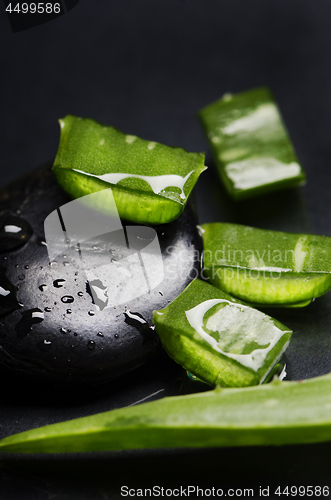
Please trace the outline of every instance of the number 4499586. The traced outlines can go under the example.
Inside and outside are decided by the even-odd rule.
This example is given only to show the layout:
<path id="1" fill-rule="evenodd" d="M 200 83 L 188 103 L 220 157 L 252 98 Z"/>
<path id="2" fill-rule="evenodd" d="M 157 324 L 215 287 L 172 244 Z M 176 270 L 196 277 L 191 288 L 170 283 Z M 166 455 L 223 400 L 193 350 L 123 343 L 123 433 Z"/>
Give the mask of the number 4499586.
<path id="1" fill-rule="evenodd" d="M 280 496 L 278 497 L 284 496 L 288 496 L 292 497 L 297 496 L 304 497 L 302 496 L 311 497 L 325 497 L 329 496 L 329 486 L 294 486 L 282 488 L 279 485 L 273 494 Z"/>
<path id="2" fill-rule="evenodd" d="M 57 14 L 61 12 L 61 7 L 60 3 L 45 3 L 41 2 L 35 3 L 24 3 L 17 3 L 15 4 L 9 3 L 5 10 L 10 13 L 22 13 L 24 14 L 29 13 L 33 14 L 38 13 L 42 14 L 45 13 L 51 14 L 52 12 Z"/>

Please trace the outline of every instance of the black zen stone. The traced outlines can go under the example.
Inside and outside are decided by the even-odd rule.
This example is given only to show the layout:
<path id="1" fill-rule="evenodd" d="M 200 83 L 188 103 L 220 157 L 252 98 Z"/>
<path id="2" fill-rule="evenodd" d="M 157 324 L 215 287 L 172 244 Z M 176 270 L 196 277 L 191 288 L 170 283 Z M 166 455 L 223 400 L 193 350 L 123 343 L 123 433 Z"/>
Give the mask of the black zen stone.
<path id="1" fill-rule="evenodd" d="M 121 260 L 146 244 L 139 236 L 139 227 L 129 222 L 125 225 L 125 230 L 102 235 L 73 246 L 68 239 L 66 249 L 50 262 L 44 234 L 44 221 L 49 214 L 71 201 L 54 180 L 51 167 L 47 165 L 34 171 L 0 191 L 0 367 L 6 371 L 61 386 L 72 383 L 95 384 L 107 382 L 138 367 L 151 358 L 159 351 L 160 345 L 152 324 L 152 313 L 154 309 L 161 309 L 172 301 L 198 273 L 200 261 L 200 243 L 196 228 L 196 222 L 192 209 L 188 206 L 177 220 L 169 224 L 147 228 L 145 233 L 147 243 L 157 233 L 162 255 L 164 278 L 160 284 L 145 293 L 141 292 L 139 280 L 127 276 L 127 286 L 136 297 L 122 303 L 107 301 L 118 289 L 116 282 L 116 269 L 123 273 Z M 111 281 L 104 282 L 100 265 L 111 271 L 115 281 L 112 289 Z M 86 262 L 90 264 L 86 273 Z"/>

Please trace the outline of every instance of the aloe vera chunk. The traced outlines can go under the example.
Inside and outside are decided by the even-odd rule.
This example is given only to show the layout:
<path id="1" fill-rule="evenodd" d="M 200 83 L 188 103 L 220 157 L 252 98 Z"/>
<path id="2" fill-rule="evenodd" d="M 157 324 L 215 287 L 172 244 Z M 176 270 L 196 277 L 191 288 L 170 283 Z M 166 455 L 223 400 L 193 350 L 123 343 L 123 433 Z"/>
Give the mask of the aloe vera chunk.
<path id="1" fill-rule="evenodd" d="M 259 305 L 297 307 L 302 307 L 307 305 L 315 298 L 327 292 L 331 287 L 331 237 L 305 234 L 298 234 L 258 229 L 253 227 L 224 223 L 212 223 L 199 226 L 204 245 L 204 276 L 214 285 L 220 289 L 252 304 Z"/>
<path id="2" fill-rule="evenodd" d="M 237 94 L 226 94 L 220 99 L 202 109 L 199 114 L 206 135 L 220 176 L 229 194 L 236 200 L 242 199 L 282 188 L 302 185 L 305 181 L 305 175 L 294 151 L 291 141 L 282 121 L 280 113 L 272 94 L 268 88 L 261 87 Z"/>
<path id="3" fill-rule="evenodd" d="M 196 279 L 188 285 L 184 291 L 170 304 L 166 308 L 154 312 L 153 317 L 155 328 L 163 346 L 171 358 L 200 379 L 212 385 L 219 385 L 225 387 L 239 387 L 261 384 L 278 361 L 289 343 L 292 331 L 276 320 L 221 291 L 215 287 L 203 281 Z"/>
<path id="4" fill-rule="evenodd" d="M 91 119 L 68 115 L 60 121 L 61 131 L 60 143 L 53 167 L 54 174 L 61 187 L 74 199 L 99 191 L 111 188 L 120 218 L 141 223 L 159 224 L 172 221 L 182 213 L 191 192 L 201 173 L 205 170 L 203 153 L 190 153 L 180 148 L 169 147 L 158 143 L 144 140 L 132 135 L 127 135 L 113 127 L 103 125 Z M 111 203 L 107 204 L 106 196 L 102 211 L 111 211 Z"/>
<path id="5" fill-rule="evenodd" d="M 298 382 L 285 382 L 275 381 L 268 384 L 254 387 L 226 389 L 217 388 L 213 390 L 197 394 L 164 398 L 160 400 L 37 428 L 13 435 L 0 440 L 0 451 L 24 453 L 86 452 L 94 451 L 130 449 L 163 448 L 280 445 L 331 441 L 331 416 L 330 412 L 331 374 Z"/>

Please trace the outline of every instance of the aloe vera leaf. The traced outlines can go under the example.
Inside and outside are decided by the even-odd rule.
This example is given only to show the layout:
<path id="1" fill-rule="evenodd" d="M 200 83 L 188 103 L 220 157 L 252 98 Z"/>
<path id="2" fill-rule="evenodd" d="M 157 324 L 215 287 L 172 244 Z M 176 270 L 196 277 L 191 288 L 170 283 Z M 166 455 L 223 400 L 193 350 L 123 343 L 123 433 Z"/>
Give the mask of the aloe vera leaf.
<path id="1" fill-rule="evenodd" d="M 156 401 L 50 425 L 27 431 L 4 438 L 0 442 L 0 451 L 27 453 L 82 452 L 112 450 L 153 448 L 245 446 L 280 445 L 331 441 L 331 374 L 323 376 L 298 382 L 283 382 L 277 381 L 264 385 L 246 388 L 220 389 L 185 396 L 169 397 Z"/>
<path id="2" fill-rule="evenodd" d="M 200 280 L 193 280 L 175 300 L 164 309 L 154 312 L 153 317 L 155 328 L 163 346 L 169 355 L 173 359 L 191 373 L 212 386 L 219 385 L 225 387 L 238 387 L 254 385 L 262 383 L 278 361 L 289 343 L 292 331 L 278 321 L 232 297 L 213 286 Z"/>
<path id="3" fill-rule="evenodd" d="M 327 292 L 331 287 L 331 238 L 317 235 L 299 234 L 257 229 L 252 227 L 225 223 L 202 224 L 199 229 L 203 239 L 204 247 L 204 275 L 213 284 L 223 290 L 252 304 L 257 305 L 302 307 L 309 304 L 311 300 Z"/>
<path id="4" fill-rule="evenodd" d="M 60 145 L 52 168 L 58 184 L 74 199 L 111 187 L 118 211 L 121 218 L 140 223 L 160 224 L 172 221 L 182 213 L 191 192 L 201 173 L 205 170 L 203 153 L 190 153 L 180 148 L 169 147 L 158 143 L 144 140 L 132 135 L 127 135 L 113 127 L 105 126 L 91 119 L 68 115 L 60 121 L 61 129 Z M 107 205 L 107 196 L 102 211 L 111 211 L 111 204 Z"/>
<path id="5" fill-rule="evenodd" d="M 220 176 L 230 196 L 237 200 L 243 199 L 282 188 L 302 185 L 305 181 L 305 174 L 298 160 L 276 104 L 272 94 L 268 88 L 261 87 L 237 94 L 226 94 L 220 99 L 200 110 L 199 116 L 211 149 Z"/>

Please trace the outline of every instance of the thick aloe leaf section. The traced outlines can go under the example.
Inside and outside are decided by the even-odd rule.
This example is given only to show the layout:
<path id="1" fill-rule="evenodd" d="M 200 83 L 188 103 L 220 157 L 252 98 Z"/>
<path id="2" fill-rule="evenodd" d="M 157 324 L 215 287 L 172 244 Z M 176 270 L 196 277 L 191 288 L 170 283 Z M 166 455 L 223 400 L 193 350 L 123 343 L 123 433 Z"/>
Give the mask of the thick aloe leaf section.
<path id="1" fill-rule="evenodd" d="M 157 401 L 111 411 L 38 428 L 4 438 L 0 442 L 0 451 L 26 453 L 81 452 L 125 449 L 242 446 L 282 445 L 331 441 L 331 415 L 330 411 L 331 377 L 330 374 L 317 378 L 296 382 L 275 382 L 265 385 L 246 388 L 219 389 L 186 396 L 169 397 Z"/>
<path id="2" fill-rule="evenodd" d="M 154 312 L 153 319 L 156 330 L 167 353 L 178 363 L 195 376 L 212 385 L 219 385 L 225 387 L 237 387 L 248 386 L 262 383 L 275 365 L 288 345 L 292 331 L 276 320 L 236 299 L 203 281 L 195 280 L 170 304 L 164 309 Z"/>
<path id="3" fill-rule="evenodd" d="M 204 276 L 213 284 L 219 288 L 239 298 L 256 305 L 301 307 L 309 304 L 311 300 L 327 292 L 331 287 L 331 237 L 314 235 L 289 233 L 258 229 L 253 227 L 224 223 L 212 223 L 199 226 L 204 245 Z"/>
<path id="4" fill-rule="evenodd" d="M 172 148 L 159 143 L 141 139 L 133 135 L 127 135 L 113 127 L 105 126 L 91 119 L 68 115 L 60 121 L 61 131 L 60 143 L 53 167 L 54 174 L 61 187 L 74 199 L 111 187 L 118 211 L 121 218 L 140 223 L 161 224 L 173 220 L 181 214 L 192 190 L 200 175 L 206 168 L 204 164 L 204 153 L 190 153 L 180 148 Z M 103 212 L 111 211 L 111 205 L 105 197 Z"/>
<path id="5" fill-rule="evenodd" d="M 236 200 L 247 198 L 259 194 L 286 187 L 290 187 L 303 184 L 305 180 L 305 175 L 294 151 L 293 146 L 284 125 L 278 108 L 272 94 L 268 88 L 258 88 L 237 94 L 226 94 L 220 99 L 202 109 L 199 115 L 213 154 L 214 160 L 221 178 L 229 194 Z"/>

